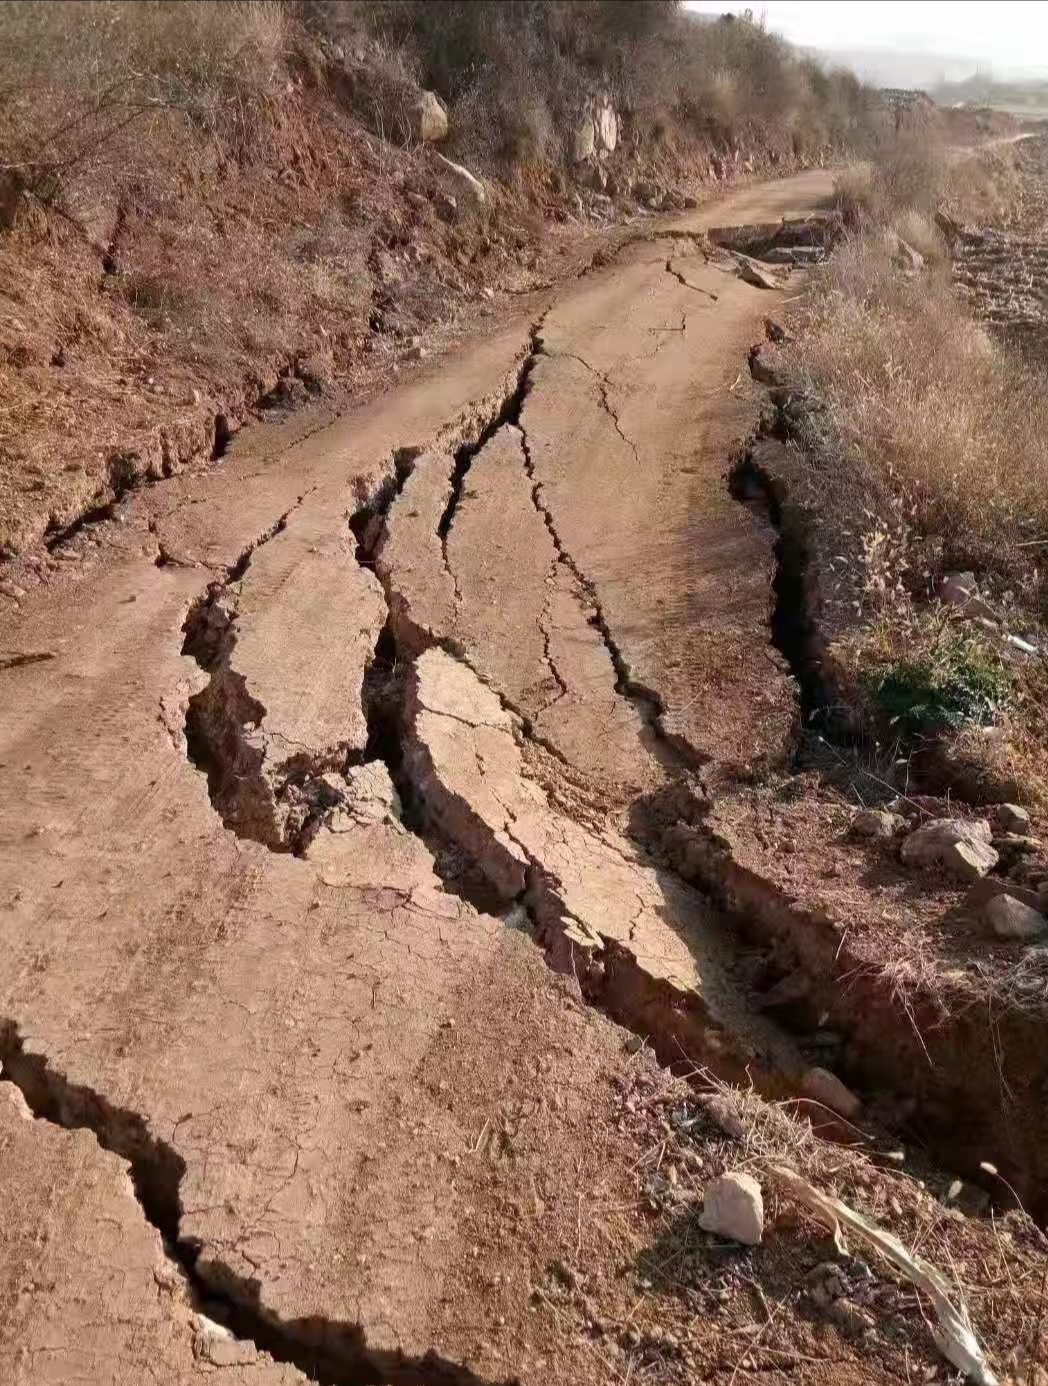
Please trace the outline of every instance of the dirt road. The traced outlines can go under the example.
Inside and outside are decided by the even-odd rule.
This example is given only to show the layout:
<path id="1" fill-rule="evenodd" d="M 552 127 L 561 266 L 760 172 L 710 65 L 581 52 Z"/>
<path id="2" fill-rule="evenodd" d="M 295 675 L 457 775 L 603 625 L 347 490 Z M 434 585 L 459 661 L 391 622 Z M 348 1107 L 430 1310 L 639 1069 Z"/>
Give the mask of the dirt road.
<path id="1" fill-rule="evenodd" d="M 744 360 L 782 296 L 747 284 L 688 232 L 806 213 L 830 186 L 821 172 L 743 191 L 624 248 L 614 260 L 370 404 L 331 422 L 305 416 L 240 434 L 221 466 L 130 494 L 111 518 L 83 527 L 64 547 L 60 574 L 2 616 L 0 988 L 1 1109 L 0 1376 L 6 1381 L 193 1382 L 220 1364 L 243 1382 L 341 1381 L 606 1381 L 602 1355 L 534 1297 L 552 1263 L 616 1264 L 635 1255 L 643 1229 L 618 1212 L 582 1211 L 581 1191 L 600 1188 L 600 1209 L 629 1201 L 636 1146 L 615 1111 L 633 1030 L 670 1060 L 685 1055 L 777 1091 L 798 1073 L 790 1042 L 748 1007 L 730 937 L 706 900 L 646 856 L 634 828 L 679 788 L 750 774 L 787 752 L 796 714 L 794 688 L 768 636 L 774 533 L 725 486 L 733 446 L 756 418 Z"/>

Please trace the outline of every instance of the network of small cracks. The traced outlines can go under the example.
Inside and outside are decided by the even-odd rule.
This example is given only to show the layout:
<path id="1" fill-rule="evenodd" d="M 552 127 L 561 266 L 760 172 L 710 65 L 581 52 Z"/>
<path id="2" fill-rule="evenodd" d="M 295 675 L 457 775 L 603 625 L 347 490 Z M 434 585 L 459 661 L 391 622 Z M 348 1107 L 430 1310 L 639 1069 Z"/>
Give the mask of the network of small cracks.
<path id="1" fill-rule="evenodd" d="M 90 1131 L 102 1150 L 115 1154 L 128 1163 L 133 1192 L 145 1220 L 159 1233 L 167 1258 L 178 1267 L 191 1308 L 206 1309 L 207 1317 L 219 1320 L 239 1341 L 297 1369 L 318 1386 L 428 1386 L 440 1381 L 452 1386 L 495 1386 L 466 1367 L 431 1352 L 415 1358 L 395 1351 L 369 1349 L 359 1325 L 318 1316 L 285 1321 L 262 1306 L 259 1280 L 238 1275 L 229 1264 L 202 1258 L 200 1244 L 181 1234 L 182 1209 L 179 1190 L 187 1166 L 175 1148 L 154 1135 L 142 1115 L 113 1105 L 100 1093 L 70 1081 L 37 1053 L 27 1053 L 16 1023 L 0 1020 L 0 1080 L 18 1087 L 34 1118 L 63 1129 Z"/>

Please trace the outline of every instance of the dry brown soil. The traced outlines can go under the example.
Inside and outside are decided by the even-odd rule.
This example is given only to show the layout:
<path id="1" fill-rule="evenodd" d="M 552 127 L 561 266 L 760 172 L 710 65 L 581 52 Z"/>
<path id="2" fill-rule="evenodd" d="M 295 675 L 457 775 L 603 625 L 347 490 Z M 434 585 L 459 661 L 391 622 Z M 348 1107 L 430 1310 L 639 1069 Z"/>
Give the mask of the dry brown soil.
<path id="1" fill-rule="evenodd" d="M 792 1155 L 905 1237 L 955 1261 L 992 1354 L 1036 1340 L 1041 1234 L 965 1218 L 944 1203 L 951 1173 L 880 1168 L 913 1082 L 894 1046 L 910 1018 L 874 989 L 861 1005 L 884 1010 L 885 1042 L 826 1005 L 807 1022 L 757 994 L 792 974 L 786 941 L 801 955 L 811 994 L 842 988 L 821 932 L 836 927 L 807 885 L 818 854 L 803 841 L 804 891 L 783 878 L 784 837 L 847 835 L 817 798 L 791 827 L 790 770 L 798 716 L 795 682 L 770 636 L 776 533 L 761 513 L 732 499 L 726 473 L 761 404 L 744 362 L 786 293 L 749 285 L 704 228 L 806 214 L 829 189 L 829 175 L 811 174 L 748 190 L 636 241 L 562 292 L 522 300 L 519 313 L 332 423 L 305 414 L 242 432 L 215 468 L 129 493 L 108 519 L 80 527 L 0 616 L 2 890 L 0 894 L 0 1217 L 0 1379 L 17 1383 L 195 1381 L 222 1369 L 244 1383 L 806 1381 L 930 1380 L 936 1353 L 913 1293 L 878 1270 L 835 1297 L 811 1291 L 835 1252 L 827 1235 L 769 1192 L 766 1244 L 749 1252 L 699 1232 L 694 1218 L 705 1179 L 739 1161 Z M 798 1127 L 741 1148 L 710 1122 L 660 1062 L 754 1086 L 860 1148 L 836 1152 Z M 868 1075 L 861 1126 L 844 1127 L 798 1097 L 812 1064 Z M 944 901 L 890 885 L 891 901 L 929 917 Z M 853 877 L 880 868 L 851 846 L 836 853 Z M 944 1091 L 922 1078 L 921 1101 L 944 1101 Z"/>

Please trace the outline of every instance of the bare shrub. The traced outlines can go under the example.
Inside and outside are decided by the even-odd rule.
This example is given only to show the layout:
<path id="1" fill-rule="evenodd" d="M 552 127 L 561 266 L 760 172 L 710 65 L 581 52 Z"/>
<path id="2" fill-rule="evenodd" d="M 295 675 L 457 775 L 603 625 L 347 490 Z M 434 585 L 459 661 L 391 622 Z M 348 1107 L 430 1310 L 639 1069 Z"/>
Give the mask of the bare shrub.
<path id="1" fill-rule="evenodd" d="M 751 17 L 731 16 L 704 22 L 670 0 L 527 0 L 523 3 L 483 3 L 479 0 L 399 0 L 395 3 L 338 3 L 306 7 L 311 21 L 340 38 L 366 33 L 381 41 L 387 52 L 401 51 L 424 85 L 435 89 L 451 107 L 451 143 L 469 161 L 494 165 L 570 158 L 570 136 L 587 98 L 606 91 L 642 140 L 704 139 L 735 148 L 742 142 L 774 141 L 784 152 L 811 153 L 832 145 L 867 141 L 874 124 L 869 94 L 855 78 L 802 59 Z"/>
<path id="2" fill-rule="evenodd" d="M 983 150 L 953 161 L 949 167 L 945 195 L 946 204 L 963 219 L 990 223 L 1008 220 L 1012 209 L 1021 202 L 1022 181 L 1018 166 L 1018 149 L 1013 145 L 990 150 Z"/>
<path id="3" fill-rule="evenodd" d="M 942 145 L 930 134 L 911 133 L 899 136 L 881 150 L 875 164 L 871 187 L 876 205 L 890 213 L 912 209 L 931 215 L 936 209 L 945 193 L 947 174 L 947 159 Z"/>
<path id="4" fill-rule="evenodd" d="M 868 162 L 860 162 L 848 166 L 834 177 L 834 199 L 846 223 L 851 226 L 857 226 L 875 218 L 878 212 L 873 188 L 874 172 L 872 164 Z"/>

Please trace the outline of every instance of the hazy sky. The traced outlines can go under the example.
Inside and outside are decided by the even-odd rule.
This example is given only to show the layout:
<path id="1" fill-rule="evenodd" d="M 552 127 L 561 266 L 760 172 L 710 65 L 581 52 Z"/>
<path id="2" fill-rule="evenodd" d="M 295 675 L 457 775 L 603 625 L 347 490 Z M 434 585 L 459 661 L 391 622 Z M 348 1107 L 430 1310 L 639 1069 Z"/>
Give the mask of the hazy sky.
<path id="1" fill-rule="evenodd" d="M 765 15 L 767 26 L 798 45 L 827 49 L 885 49 L 965 59 L 1003 75 L 1024 70 L 1044 71 L 1048 66 L 1048 0 L 783 0 L 750 0 L 750 4 L 721 0 L 685 0 L 689 7 L 712 15 L 751 8 L 756 16 Z"/>

